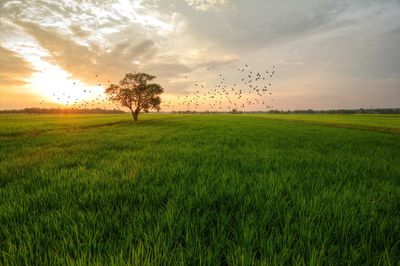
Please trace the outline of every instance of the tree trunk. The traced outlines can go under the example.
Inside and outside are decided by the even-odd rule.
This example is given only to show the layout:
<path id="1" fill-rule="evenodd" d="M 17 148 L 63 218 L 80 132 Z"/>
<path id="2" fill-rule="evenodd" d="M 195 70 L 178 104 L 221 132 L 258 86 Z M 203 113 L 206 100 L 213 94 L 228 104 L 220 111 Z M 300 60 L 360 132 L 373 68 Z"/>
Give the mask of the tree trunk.
<path id="1" fill-rule="evenodd" d="M 134 122 L 135 124 L 138 120 L 138 116 L 140 111 L 140 109 L 136 109 L 135 112 L 133 109 L 129 108 L 133 117 Z"/>
<path id="2" fill-rule="evenodd" d="M 135 123 L 139 120 L 138 119 L 139 112 L 135 111 L 134 113 L 132 110 L 131 114 L 132 112 L 133 119 Z"/>

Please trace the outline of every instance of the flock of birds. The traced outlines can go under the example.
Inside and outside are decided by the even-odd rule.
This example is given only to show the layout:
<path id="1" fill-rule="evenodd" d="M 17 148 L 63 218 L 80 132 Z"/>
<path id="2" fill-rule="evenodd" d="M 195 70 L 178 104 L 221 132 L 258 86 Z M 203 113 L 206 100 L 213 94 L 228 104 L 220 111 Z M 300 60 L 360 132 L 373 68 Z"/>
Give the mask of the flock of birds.
<path id="1" fill-rule="evenodd" d="M 214 111 L 218 112 L 231 111 L 234 109 L 238 111 L 255 110 L 267 110 L 273 108 L 272 104 L 273 100 L 271 91 L 272 81 L 276 73 L 276 69 L 274 65 L 270 70 L 266 69 L 260 72 L 254 71 L 247 64 L 243 65 L 236 68 L 234 78 L 229 78 L 222 73 L 218 73 L 216 78 L 206 78 L 215 82 L 209 84 L 204 81 L 191 81 L 189 76 L 185 74 L 184 78 L 191 86 L 188 87 L 188 93 L 185 95 L 178 95 L 166 102 L 162 101 L 161 108 L 165 111 Z M 111 102 L 105 93 L 102 83 L 99 83 L 97 88 L 92 87 L 76 88 L 81 90 L 80 97 L 73 96 L 66 93 L 53 93 L 53 98 L 59 102 L 73 109 L 78 109 L 101 108 L 107 109 L 111 108 L 121 110 L 118 104 Z M 41 100 L 40 105 L 43 106 L 46 102 Z M 74 81 L 73 86 L 79 86 Z M 206 70 L 211 73 L 209 66 Z M 97 73 L 95 78 L 99 79 Z M 109 80 L 106 84 L 110 84 Z M 82 100 L 82 92 L 84 96 Z"/>
<path id="2" fill-rule="evenodd" d="M 105 84 L 100 83 L 95 87 L 81 87 L 75 82 L 72 83 L 75 91 L 76 89 L 80 90 L 79 96 L 74 96 L 74 93 L 69 94 L 64 92 L 53 93 L 52 96 L 55 101 L 63 104 L 72 109 L 85 109 L 98 108 L 109 109 L 109 108 L 121 110 L 119 105 L 115 103 L 111 102 L 107 96 L 104 92 L 104 88 Z M 47 103 L 45 100 L 40 101 L 40 105 L 43 106 Z M 96 74 L 96 78 L 99 78 L 98 74 Z M 106 83 L 110 84 L 109 79 Z"/>
<path id="3" fill-rule="evenodd" d="M 171 110 L 178 109 L 193 110 L 230 111 L 234 109 L 240 111 L 259 109 L 266 110 L 273 108 L 273 101 L 271 89 L 272 84 L 272 80 L 276 74 L 276 69 L 274 65 L 271 70 L 266 69 L 260 72 L 254 71 L 246 63 L 243 67 L 239 66 L 235 71 L 240 75 L 233 75 L 237 78 L 229 78 L 222 73 L 217 74 L 216 83 L 210 85 L 203 81 L 194 81 L 191 87 L 191 91 L 186 95 L 178 95 L 175 100 L 170 100 L 163 105 Z M 188 75 L 183 78 L 189 79 Z M 209 67 L 206 71 L 210 71 Z"/>

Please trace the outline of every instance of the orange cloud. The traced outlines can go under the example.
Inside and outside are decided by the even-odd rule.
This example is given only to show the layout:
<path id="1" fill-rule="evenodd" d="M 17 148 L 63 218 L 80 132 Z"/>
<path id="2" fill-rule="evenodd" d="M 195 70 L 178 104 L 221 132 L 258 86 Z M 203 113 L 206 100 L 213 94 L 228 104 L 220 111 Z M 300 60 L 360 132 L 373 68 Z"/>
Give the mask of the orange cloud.
<path id="1" fill-rule="evenodd" d="M 0 47 L 0 90 L 7 89 L 8 87 L 19 86 L 26 84 L 25 78 L 29 76 L 34 72 L 34 70 L 31 65 L 16 53 L 1 46 Z"/>

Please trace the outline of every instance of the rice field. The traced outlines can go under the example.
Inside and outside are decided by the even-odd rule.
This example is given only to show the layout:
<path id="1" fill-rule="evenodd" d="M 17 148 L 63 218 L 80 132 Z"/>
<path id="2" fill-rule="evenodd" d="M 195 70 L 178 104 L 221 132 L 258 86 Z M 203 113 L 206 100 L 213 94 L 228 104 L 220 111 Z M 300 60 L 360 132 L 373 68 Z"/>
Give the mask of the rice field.
<path id="1" fill-rule="evenodd" d="M 139 123 L 133 124 L 130 115 L 0 115 L 0 265 L 304 265 L 399 265 L 400 255 L 400 115 L 316 115 L 230 114 L 196 115 L 150 114 L 139 116 Z"/>

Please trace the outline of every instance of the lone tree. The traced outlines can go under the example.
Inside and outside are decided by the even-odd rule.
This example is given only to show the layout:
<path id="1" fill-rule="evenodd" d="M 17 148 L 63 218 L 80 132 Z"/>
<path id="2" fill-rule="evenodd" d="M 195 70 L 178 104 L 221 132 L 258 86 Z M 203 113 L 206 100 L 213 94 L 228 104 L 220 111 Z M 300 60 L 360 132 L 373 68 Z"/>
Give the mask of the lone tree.
<path id="1" fill-rule="evenodd" d="M 161 97 L 157 96 L 163 93 L 163 88 L 159 84 L 153 83 L 147 83 L 157 77 L 144 73 L 128 73 L 119 83 L 119 85 L 112 84 L 107 88 L 105 92 L 109 95 L 110 100 L 123 106 L 128 107 L 132 114 L 134 122 L 138 122 L 138 116 L 141 110 L 147 113 L 151 109 L 160 110 Z"/>

